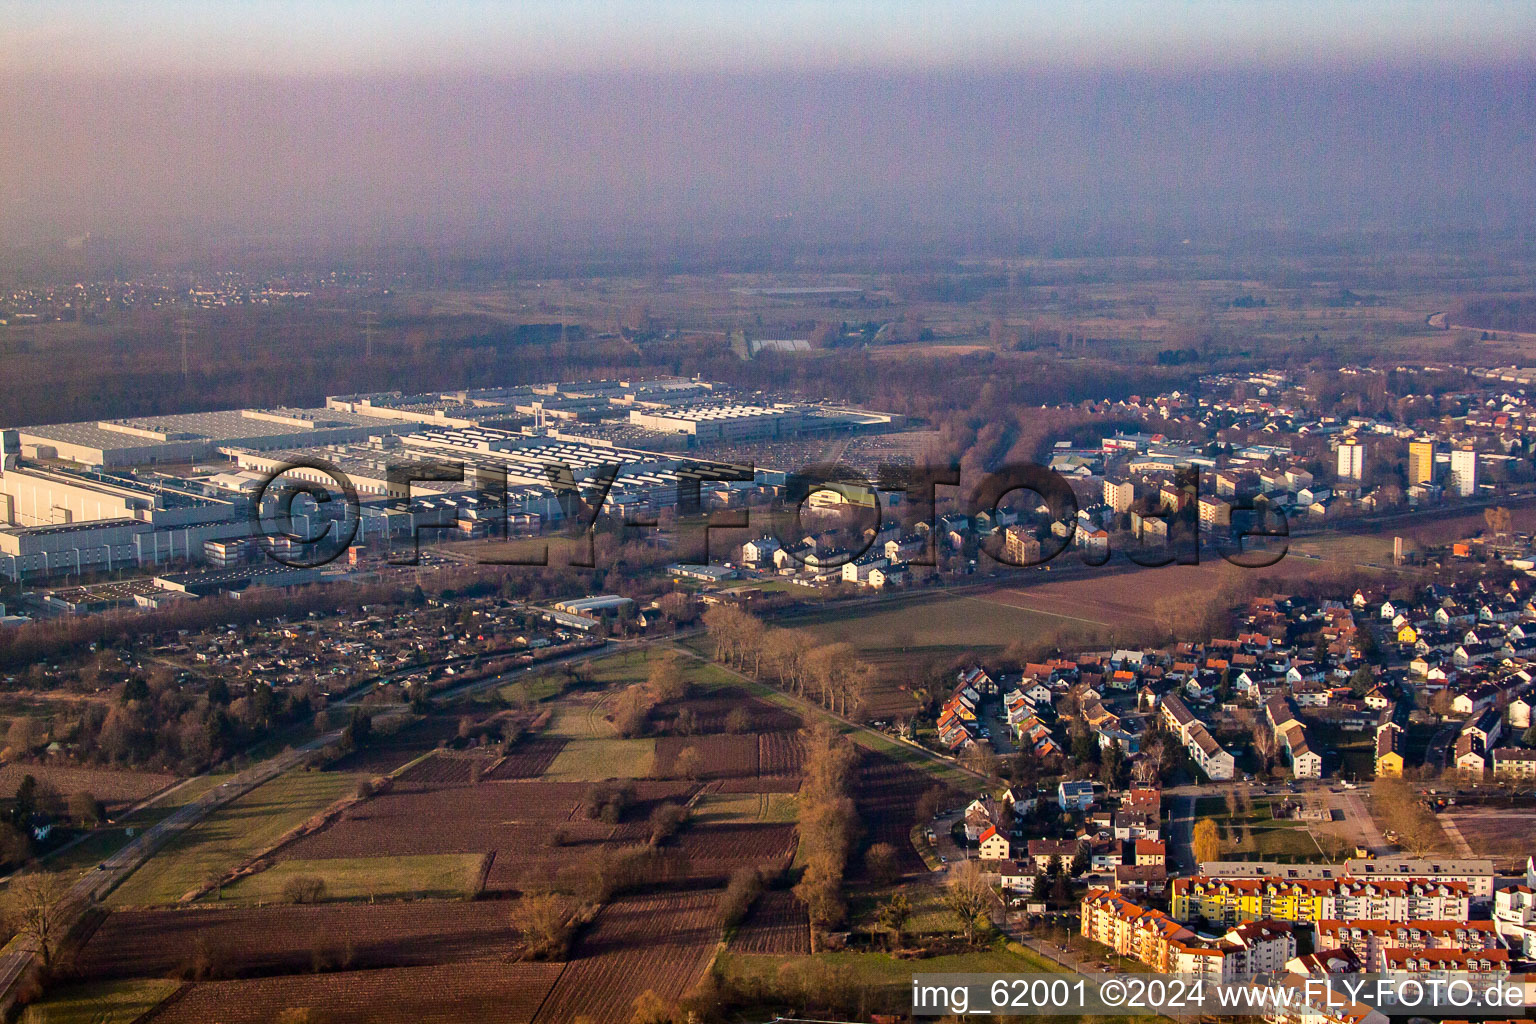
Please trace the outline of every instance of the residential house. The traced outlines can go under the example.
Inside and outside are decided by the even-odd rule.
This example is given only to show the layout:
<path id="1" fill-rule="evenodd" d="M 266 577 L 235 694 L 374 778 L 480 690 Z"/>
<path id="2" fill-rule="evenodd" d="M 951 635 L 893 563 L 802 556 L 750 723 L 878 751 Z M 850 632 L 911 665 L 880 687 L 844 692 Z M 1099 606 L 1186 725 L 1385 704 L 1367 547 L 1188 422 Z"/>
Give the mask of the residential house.
<path id="1" fill-rule="evenodd" d="M 994 825 L 987 828 L 979 837 L 979 856 L 981 860 L 1002 861 L 1010 859 L 1011 846 L 1007 837 Z"/>
<path id="2" fill-rule="evenodd" d="M 1094 800 L 1093 784 L 1086 780 L 1062 780 L 1058 786 L 1058 806 L 1065 811 L 1085 811 L 1092 807 Z"/>

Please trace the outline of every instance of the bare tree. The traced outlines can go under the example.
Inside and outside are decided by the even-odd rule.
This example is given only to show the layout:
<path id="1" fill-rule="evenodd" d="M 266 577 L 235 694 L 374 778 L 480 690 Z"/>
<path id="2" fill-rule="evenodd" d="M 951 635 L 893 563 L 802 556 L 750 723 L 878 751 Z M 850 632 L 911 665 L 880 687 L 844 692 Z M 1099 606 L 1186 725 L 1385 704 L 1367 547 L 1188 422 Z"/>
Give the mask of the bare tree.
<path id="1" fill-rule="evenodd" d="M 674 776 L 692 781 L 697 780 L 703 771 L 704 767 L 704 761 L 698 750 L 692 746 L 687 746 L 676 756 L 673 772 Z"/>
<path id="2" fill-rule="evenodd" d="M 647 684 L 654 700 L 663 704 L 682 699 L 686 695 L 687 686 L 684 680 L 677 652 L 668 650 L 663 652 L 651 661 L 648 669 Z"/>
<path id="3" fill-rule="evenodd" d="M 546 891 L 529 893 L 516 902 L 511 912 L 512 925 L 517 930 L 528 954 L 534 958 L 557 959 L 565 954 L 571 935 L 571 908 L 569 900 L 560 894 Z"/>
<path id="4" fill-rule="evenodd" d="M 889 884 L 900 876 L 900 860 L 896 849 L 891 843 L 879 842 L 870 846 L 865 855 L 865 868 L 871 878 L 881 884 Z"/>
<path id="5" fill-rule="evenodd" d="M 963 760 L 967 768 L 990 779 L 998 778 L 1000 766 L 999 760 L 988 744 L 982 741 L 969 748 L 965 753 Z"/>
<path id="6" fill-rule="evenodd" d="M 317 876 L 294 876 L 285 882 L 281 889 L 282 898 L 294 904 L 317 903 L 325 898 L 327 886 L 324 880 Z"/>
<path id="7" fill-rule="evenodd" d="M 978 861 L 968 860 L 952 868 L 944 896 L 944 904 L 956 917 L 965 933 L 967 944 L 973 944 L 977 933 L 977 918 L 985 911 L 993 897 Z"/>
<path id="8" fill-rule="evenodd" d="M 11 928 L 34 948 L 45 970 L 51 967 L 66 932 L 66 922 L 60 921 L 60 914 L 70 889 L 69 879 L 63 873 L 37 872 L 17 876 L 10 881 L 4 896 L 4 918 Z"/>

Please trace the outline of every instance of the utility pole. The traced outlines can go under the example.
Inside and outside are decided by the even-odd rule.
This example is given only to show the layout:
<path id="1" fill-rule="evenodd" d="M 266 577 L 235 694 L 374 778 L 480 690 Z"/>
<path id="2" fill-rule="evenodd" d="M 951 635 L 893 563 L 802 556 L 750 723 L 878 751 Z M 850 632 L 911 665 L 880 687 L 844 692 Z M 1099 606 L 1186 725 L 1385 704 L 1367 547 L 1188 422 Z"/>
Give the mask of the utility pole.
<path id="1" fill-rule="evenodd" d="M 363 314 L 362 328 L 365 344 L 365 359 L 371 360 L 373 356 L 373 341 L 377 326 L 377 315 L 369 310 Z"/>
<path id="2" fill-rule="evenodd" d="M 180 371 L 183 384 L 187 382 L 189 375 L 189 343 L 193 330 L 190 316 L 183 312 L 177 322 L 177 330 L 180 346 Z"/>

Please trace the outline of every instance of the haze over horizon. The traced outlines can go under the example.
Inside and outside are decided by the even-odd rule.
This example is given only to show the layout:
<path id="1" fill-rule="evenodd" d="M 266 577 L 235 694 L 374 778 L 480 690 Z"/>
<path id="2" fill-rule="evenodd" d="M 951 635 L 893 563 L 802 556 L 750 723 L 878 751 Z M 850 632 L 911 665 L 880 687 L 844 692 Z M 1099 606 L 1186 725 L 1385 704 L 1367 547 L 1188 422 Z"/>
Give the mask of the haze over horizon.
<path id="1" fill-rule="evenodd" d="M 237 12 L 166 3 L 0 6 L 0 109 L 10 132 L 0 152 L 0 243 L 91 233 L 129 237 L 265 237 L 447 242 L 516 236 L 731 238 L 792 217 L 825 233 L 939 232 L 963 224 L 1029 232 L 1067 225 L 1195 230 L 1522 229 L 1536 207 L 1536 7 L 1511 4 L 1213 4 L 962 5 L 939 16 L 914 3 L 782 4 L 765 9 L 677 2 L 654 5 L 397 5 L 382 14 L 357 3 L 241 5 Z"/>

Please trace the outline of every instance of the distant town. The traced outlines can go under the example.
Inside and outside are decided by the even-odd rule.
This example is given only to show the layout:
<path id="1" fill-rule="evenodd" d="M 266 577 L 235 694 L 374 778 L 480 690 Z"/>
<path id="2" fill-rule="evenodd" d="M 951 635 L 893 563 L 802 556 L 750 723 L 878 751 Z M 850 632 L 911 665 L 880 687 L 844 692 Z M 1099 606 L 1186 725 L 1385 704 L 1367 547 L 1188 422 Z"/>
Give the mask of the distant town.
<path id="1" fill-rule="evenodd" d="M 738 682 L 784 698 L 808 726 L 824 716 L 909 767 L 905 814 L 860 789 L 859 813 L 878 825 L 859 878 L 931 874 L 927 888 L 888 890 L 866 921 L 870 934 L 906 946 L 914 899 L 952 907 L 971 943 L 982 925 L 1050 969 L 1147 969 L 1228 982 L 1382 971 L 1488 983 L 1517 975 L 1536 954 L 1536 871 L 1525 843 L 1536 776 L 1536 552 L 1510 512 L 1536 484 L 1523 373 L 1433 366 L 1212 375 L 1167 394 L 1040 409 L 1068 437 L 1042 435 L 1039 463 L 1069 488 L 1075 514 L 1019 490 L 980 510 L 940 487 L 929 502 L 891 473 L 932 471 L 932 431 L 902 416 L 830 402 L 784 401 L 697 378 L 669 376 L 443 392 L 335 395 L 320 409 L 253 409 L 12 428 L 2 432 L 0 574 L 23 586 L 2 620 L 27 668 L 0 677 L 8 690 L 49 707 L 58 692 L 162 696 L 131 729 L 117 714 L 13 719 L 7 750 L 23 802 L 13 857 L 40 855 L 83 838 L 59 789 L 107 764 L 150 778 L 190 775 L 287 734 L 310 736 L 304 763 L 331 770 L 365 756 L 443 781 L 548 747 L 529 771 L 568 773 L 550 715 L 601 677 L 632 678 L 605 719 L 623 744 L 646 743 L 647 761 L 600 771 L 693 781 L 738 770 L 732 728 L 712 746 L 693 712 L 661 718 L 679 669 L 671 644 Z M 1029 609 L 1037 587 L 1143 593 L 1119 630 L 1030 638 L 978 609 L 992 651 L 913 660 L 920 617 L 960 600 Z M 856 942 L 846 857 L 795 887 L 796 903 L 815 949 Z M 263 533 L 283 478 L 355 489 L 355 508 L 304 507 L 278 534 Z M 915 614 L 884 627 L 883 654 L 843 641 L 836 622 Z M 352 517 L 356 534 L 323 562 L 302 565 L 309 541 Z M 462 707 L 454 743 L 391 749 Z M 1179 583 L 1215 553 L 1236 562 L 1219 582 Z M 1319 1020 L 1365 1024 L 1378 1009 L 1317 1004 Z M 1347 392 L 1373 395 L 1388 414 L 1346 415 Z M 802 787 L 799 843 L 844 843 L 815 833 Z M 845 470 L 839 481 L 792 482 L 830 459 Z M 594 782 L 585 800 L 631 799 Z M 794 503 L 794 536 L 773 513 Z M 690 536 L 683 509 L 709 526 Z"/>

